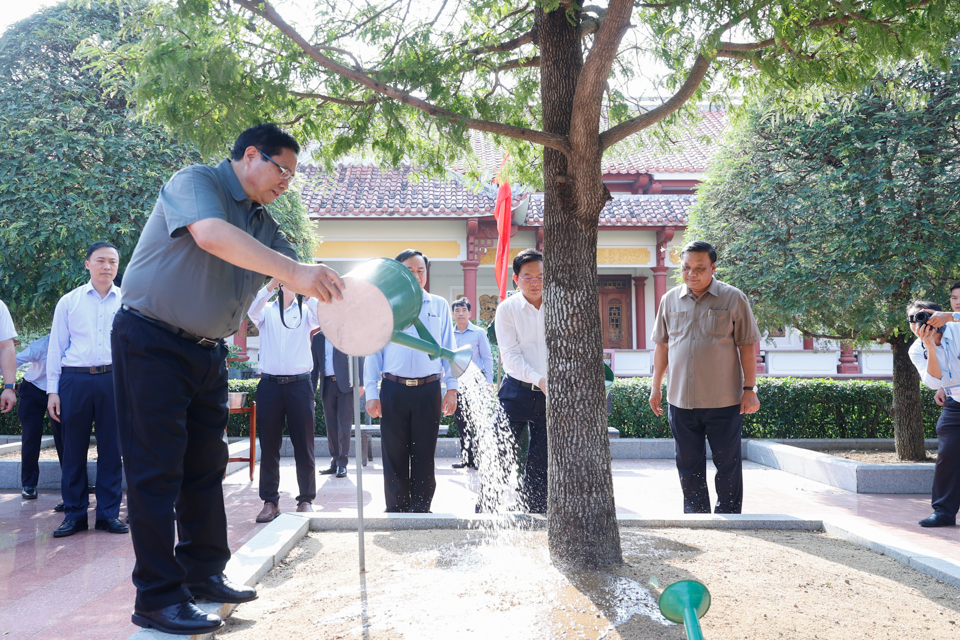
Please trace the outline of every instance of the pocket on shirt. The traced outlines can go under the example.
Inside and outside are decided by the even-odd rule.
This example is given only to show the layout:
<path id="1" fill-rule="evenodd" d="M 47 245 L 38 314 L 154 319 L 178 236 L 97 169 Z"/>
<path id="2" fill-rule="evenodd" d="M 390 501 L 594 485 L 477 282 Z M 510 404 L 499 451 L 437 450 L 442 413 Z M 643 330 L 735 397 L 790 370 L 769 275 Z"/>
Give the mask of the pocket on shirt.
<path id="1" fill-rule="evenodd" d="M 681 333 L 685 330 L 686 322 L 686 312 L 681 311 L 679 312 L 667 312 L 667 329 L 669 335 L 676 335 Z"/>
<path id="2" fill-rule="evenodd" d="M 712 337 L 725 337 L 731 334 L 732 330 L 731 315 L 729 310 L 724 310 L 712 309 L 707 311 L 707 320 L 706 333 Z"/>

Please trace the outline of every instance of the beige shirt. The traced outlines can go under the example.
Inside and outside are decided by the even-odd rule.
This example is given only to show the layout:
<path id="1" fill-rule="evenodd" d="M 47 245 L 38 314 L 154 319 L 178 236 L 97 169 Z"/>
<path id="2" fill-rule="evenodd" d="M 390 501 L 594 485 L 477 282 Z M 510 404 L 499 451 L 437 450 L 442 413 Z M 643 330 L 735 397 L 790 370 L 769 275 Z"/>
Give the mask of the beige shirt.
<path id="1" fill-rule="evenodd" d="M 741 291 L 714 278 L 705 293 L 696 299 L 685 284 L 673 288 L 664 295 L 657 313 L 652 339 L 656 343 L 668 344 L 667 399 L 670 404 L 683 409 L 728 407 L 739 404 L 742 398 L 743 376 L 738 347 L 760 342 L 761 336 L 747 298 Z"/>

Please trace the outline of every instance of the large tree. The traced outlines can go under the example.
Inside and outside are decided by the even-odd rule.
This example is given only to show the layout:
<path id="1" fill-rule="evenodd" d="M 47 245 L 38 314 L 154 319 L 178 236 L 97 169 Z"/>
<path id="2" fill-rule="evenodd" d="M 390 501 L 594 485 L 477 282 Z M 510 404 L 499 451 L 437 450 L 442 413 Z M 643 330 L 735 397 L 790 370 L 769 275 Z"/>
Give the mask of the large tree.
<path id="1" fill-rule="evenodd" d="M 960 102 L 960 57 L 955 57 L 947 72 L 924 64 L 910 64 L 895 75 L 878 78 L 864 91 L 830 101 L 816 118 L 786 118 L 774 111 L 753 108 L 730 132 L 726 148 L 715 161 L 691 215 L 689 236 L 715 241 L 723 255 L 721 278 L 745 291 L 753 299 L 759 320 L 769 327 L 792 325 L 808 336 L 860 343 L 875 341 L 890 345 L 894 358 L 893 414 L 897 454 L 904 460 L 925 459 L 918 376 L 906 352 L 913 338 L 906 321 L 906 304 L 915 299 L 947 300 L 949 287 L 960 274 L 960 187 Z M 893 85 L 912 94 L 908 102 L 892 100 L 888 91 Z"/>
<path id="2" fill-rule="evenodd" d="M 947 37 L 957 31 L 950 0 L 887 1 L 815 0 L 762 0 L 647 2 L 611 0 L 604 7 L 557 0 L 465 0 L 419 4 L 409 0 L 318 0 L 308 15 L 258 0 L 180 0 L 176 11 L 160 6 L 137 22 L 147 28 L 139 47 L 100 48 L 125 69 L 140 109 L 212 149 L 251 122 L 266 118 L 284 121 L 314 142 L 325 159 L 360 151 L 393 165 L 406 158 L 434 172 L 469 150 L 468 129 L 493 134 L 510 157 L 513 175 L 541 185 L 544 192 L 545 294 L 550 389 L 548 406 L 549 472 L 548 536 L 553 560 L 561 564 L 597 566 L 621 562 L 604 411 L 601 326 L 597 303 L 596 246 L 600 211 L 611 196 L 602 181 L 602 158 L 614 145 L 703 99 L 713 80 L 753 91 L 766 86 L 786 88 L 814 85 L 848 88 L 859 85 L 892 59 L 925 55 L 936 58 Z M 657 89 L 666 97 L 653 105 L 641 99 L 655 91 L 639 80 L 660 67 L 665 73 Z"/>

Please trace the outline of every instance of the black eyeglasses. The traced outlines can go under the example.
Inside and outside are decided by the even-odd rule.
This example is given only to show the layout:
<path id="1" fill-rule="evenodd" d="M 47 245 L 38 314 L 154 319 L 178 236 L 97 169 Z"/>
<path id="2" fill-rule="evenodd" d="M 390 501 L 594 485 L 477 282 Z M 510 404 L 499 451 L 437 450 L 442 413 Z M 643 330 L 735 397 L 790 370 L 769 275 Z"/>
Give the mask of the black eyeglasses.
<path id="1" fill-rule="evenodd" d="M 267 160 L 276 166 L 280 171 L 280 175 L 281 179 L 286 180 L 291 180 L 295 177 L 295 173 L 281 166 L 268 155 L 260 149 L 258 147 L 258 151 L 263 155 L 263 157 Z"/>

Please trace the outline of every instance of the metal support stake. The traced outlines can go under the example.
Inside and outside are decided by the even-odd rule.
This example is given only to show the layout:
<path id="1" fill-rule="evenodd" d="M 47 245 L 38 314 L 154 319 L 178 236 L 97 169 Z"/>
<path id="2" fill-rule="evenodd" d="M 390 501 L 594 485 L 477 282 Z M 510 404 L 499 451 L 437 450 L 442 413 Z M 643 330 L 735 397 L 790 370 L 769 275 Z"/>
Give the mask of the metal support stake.
<path id="1" fill-rule="evenodd" d="M 365 573 L 364 539 L 363 492 L 362 485 L 362 466 L 361 461 L 364 454 L 362 438 L 362 424 L 360 418 L 359 371 L 359 361 L 357 356 L 351 356 L 349 360 L 351 384 L 353 391 L 355 437 L 355 450 L 357 497 L 358 525 L 359 553 L 359 570 L 361 574 Z"/>

